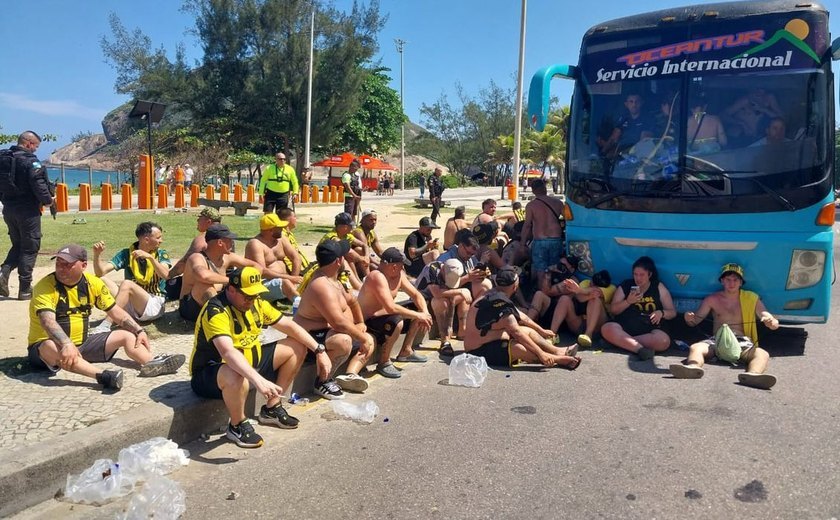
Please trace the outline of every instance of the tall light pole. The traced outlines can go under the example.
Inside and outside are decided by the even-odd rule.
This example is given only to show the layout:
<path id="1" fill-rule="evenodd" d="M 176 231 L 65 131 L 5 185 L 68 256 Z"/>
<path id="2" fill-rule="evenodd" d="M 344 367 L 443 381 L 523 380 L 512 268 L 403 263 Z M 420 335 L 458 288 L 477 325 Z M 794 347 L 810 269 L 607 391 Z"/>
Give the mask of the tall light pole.
<path id="1" fill-rule="evenodd" d="M 521 147 L 522 105 L 522 98 L 524 66 L 525 35 L 526 31 L 526 14 L 527 0 L 522 0 L 521 9 L 520 35 L 517 86 L 516 115 L 514 141 L 514 151 L 513 164 L 514 168 L 512 181 L 516 191 L 519 185 L 520 153 Z"/>
<path id="2" fill-rule="evenodd" d="M 405 122 L 403 90 L 404 90 L 404 78 L 403 55 L 404 46 L 407 42 L 403 39 L 397 38 L 395 42 L 398 51 L 400 55 L 400 94 L 401 110 L 403 117 L 403 121 L 401 127 L 401 144 L 400 167 L 401 177 L 400 188 L 403 192 L 405 188 Z"/>
<path id="3" fill-rule="evenodd" d="M 304 161 L 303 166 L 307 168 L 310 167 L 311 112 L 312 100 L 313 68 L 314 44 L 314 27 L 315 9 L 314 5 L 311 13 L 310 36 L 309 61 L 307 96 L 306 120 L 305 139 Z"/>

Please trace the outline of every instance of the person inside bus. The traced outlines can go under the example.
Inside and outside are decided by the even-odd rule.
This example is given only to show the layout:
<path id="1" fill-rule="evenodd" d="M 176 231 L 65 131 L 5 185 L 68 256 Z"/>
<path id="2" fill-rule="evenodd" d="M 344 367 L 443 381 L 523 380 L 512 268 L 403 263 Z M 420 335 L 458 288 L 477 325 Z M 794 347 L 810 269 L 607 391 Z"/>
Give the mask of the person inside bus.
<path id="1" fill-rule="evenodd" d="M 670 346 L 671 340 L 668 334 L 661 329 L 662 320 L 674 319 L 676 312 L 671 295 L 665 285 L 659 281 L 658 272 L 654 262 L 650 257 L 642 256 L 632 264 L 632 278 L 623 281 L 616 290 L 609 308 L 613 320 L 603 325 L 601 332 L 603 339 L 619 348 L 633 352 L 642 360 L 652 359 L 655 353 L 667 350 Z"/>
<path id="2" fill-rule="evenodd" d="M 738 99 L 728 107 L 724 113 L 724 119 L 727 124 L 730 136 L 736 145 L 746 146 L 761 138 L 773 118 L 781 117 L 783 113 L 775 96 L 762 88 L 754 88 L 747 94 Z"/>
<path id="3" fill-rule="evenodd" d="M 722 122 L 718 116 L 707 113 L 707 103 L 705 94 L 699 93 L 691 104 L 691 113 L 688 117 L 686 128 L 688 139 L 687 150 L 692 154 L 705 155 L 718 152 L 727 145 L 727 137 Z"/>
<path id="4" fill-rule="evenodd" d="M 597 141 L 602 155 L 608 158 L 613 158 L 628 150 L 642 139 L 653 137 L 653 125 L 642 111 L 643 99 L 640 94 L 630 93 L 625 97 L 623 113 L 617 118 L 609 137 L 605 139 L 598 137 Z"/>
<path id="5" fill-rule="evenodd" d="M 792 141 L 786 137 L 786 127 L 784 119 L 780 117 L 777 117 L 772 119 L 765 131 L 765 136 L 750 145 L 750 147 L 767 146 L 765 145 L 774 146 L 779 145 L 780 143 Z"/>

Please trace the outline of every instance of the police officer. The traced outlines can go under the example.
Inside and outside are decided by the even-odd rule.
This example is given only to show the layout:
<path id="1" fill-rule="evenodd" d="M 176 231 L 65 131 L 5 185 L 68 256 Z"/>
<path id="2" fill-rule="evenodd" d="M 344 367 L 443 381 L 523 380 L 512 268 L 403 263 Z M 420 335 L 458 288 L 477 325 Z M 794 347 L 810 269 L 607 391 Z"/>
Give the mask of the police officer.
<path id="1" fill-rule="evenodd" d="M 442 194 L 445 188 L 441 180 L 442 171 L 441 167 L 437 167 L 427 181 L 429 190 L 429 195 L 433 208 L 431 216 L 431 220 L 434 228 L 438 228 L 436 220 L 440 212 Z"/>
<path id="2" fill-rule="evenodd" d="M 11 271 L 17 268 L 20 282 L 18 300 L 29 300 L 32 296 L 32 281 L 33 271 L 41 240 L 41 206 L 51 206 L 54 202 L 50 190 L 47 171 L 34 153 L 42 142 L 40 136 L 32 131 L 26 131 L 19 135 L 17 144 L 9 149 L 14 159 L 13 181 L 15 186 L 13 190 L 4 190 L 0 198 L 3 203 L 3 217 L 8 229 L 11 247 L 0 269 L 0 295 L 9 297 L 8 283 Z"/>
<path id="3" fill-rule="evenodd" d="M 264 213 L 269 213 L 289 206 L 289 200 L 291 196 L 299 191 L 298 179 L 294 168 L 286 164 L 286 155 L 278 152 L 275 156 L 276 163 L 267 167 L 260 180 L 259 188 L 259 192 L 264 198 L 264 204 L 263 209 Z"/>

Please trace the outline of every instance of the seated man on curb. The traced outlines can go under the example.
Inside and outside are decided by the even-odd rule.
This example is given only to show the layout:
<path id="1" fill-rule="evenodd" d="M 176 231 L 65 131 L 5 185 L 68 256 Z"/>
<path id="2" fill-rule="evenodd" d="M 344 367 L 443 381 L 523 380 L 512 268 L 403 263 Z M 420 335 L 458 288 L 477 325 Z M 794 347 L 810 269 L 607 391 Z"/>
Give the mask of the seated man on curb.
<path id="1" fill-rule="evenodd" d="M 556 347 L 551 343 L 555 336 L 554 332 L 544 329 L 517 309 L 510 299 L 516 290 L 519 282 L 516 270 L 510 267 L 505 267 L 496 274 L 496 286 L 472 304 L 469 310 L 464 341 L 465 352 L 474 355 L 484 357 L 489 365 L 500 367 L 514 367 L 518 362 L 539 363 L 547 367 L 558 366 L 572 370 L 579 366 L 581 358 L 576 356 L 577 346 L 567 347 Z"/>
<path id="2" fill-rule="evenodd" d="M 104 240 L 93 244 L 95 274 L 100 277 L 115 297 L 116 304 L 128 311 L 130 315 L 141 322 L 151 322 L 161 317 L 165 311 L 166 282 L 172 264 L 166 251 L 160 247 L 163 240 L 161 227 L 153 222 L 142 222 L 135 229 L 136 241 L 129 247 L 121 250 L 108 262 L 104 262 L 101 257 L 106 248 Z M 102 277 L 115 270 L 125 270 L 125 279 L 118 287 L 113 281 Z M 107 318 L 95 329 L 99 332 L 110 330 L 111 324 Z"/>
<path id="3" fill-rule="evenodd" d="M 367 245 L 366 249 L 356 248 L 358 254 L 368 254 L 368 264 L 357 264 L 357 268 L 361 274 L 360 278 L 366 276 L 369 271 L 378 268 L 378 257 L 380 257 L 384 249 L 380 243 L 377 235 L 374 229 L 377 223 L 377 213 L 373 210 L 364 210 L 361 214 L 359 225 L 351 232 L 353 237 Z"/>
<path id="4" fill-rule="evenodd" d="M 293 209 L 289 208 L 283 208 L 276 212 L 280 219 L 283 236 L 291 245 L 291 249 L 283 260 L 286 265 L 286 272 L 292 275 L 299 276 L 304 274 L 311 263 L 301 250 L 298 241 L 294 234 L 294 230 L 297 224 L 297 217 Z"/>
<path id="5" fill-rule="evenodd" d="M 110 361 L 119 349 L 123 348 L 128 357 L 140 364 L 140 376 L 146 377 L 174 373 L 185 361 L 185 355 L 164 355 L 153 358 L 148 338 L 143 328 L 123 309 L 118 306 L 105 285 L 98 277 L 85 272 L 87 264 L 87 251 L 77 244 L 64 245 L 55 256 L 55 272 L 46 276 L 36 284 L 30 306 L 30 324 L 28 338 L 28 360 L 35 369 L 48 369 L 55 373 L 61 369 L 92 378 L 106 388 L 117 390 L 122 389 L 124 376 L 122 370 L 98 370 L 91 364 Z M 89 317 L 93 306 L 106 312 L 109 319 L 119 324 L 122 329 L 94 334 L 89 329 Z"/>
<path id="6" fill-rule="evenodd" d="M 231 418 L 225 435 L 242 448 L 256 448 L 264 443 L 246 417 L 245 403 L 249 389 L 254 387 L 266 400 L 259 413 L 258 420 L 261 424 L 270 424 L 286 429 L 298 428 L 299 420 L 286 412 L 281 403 L 283 392 L 289 390 L 305 358 L 307 350 L 315 353 L 320 362 L 330 369 L 330 360 L 325 354 L 325 348 L 289 318 L 284 316 L 267 301 L 261 299 L 260 295 L 267 293 L 258 270 L 250 266 L 230 272 L 229 282 L 224 291 L 213 298 L 203 307 L 196 326 L 193 352 L 190 361 L 191 387 L 197 395 L 211 399 L 222 399 Z M 263 326 L 273 328 L 288 335 L 285 339 L 264 345 L 260 343 L 260 333 Z"/>
<path id="7" fill-rule="evenodd" d="M 444 239 L 443 244 L 444 250 L 447 250 L 455 244 L 455 237 L 457 232 L 463 229 L 469 229 L 470 225 L 465 218 L 465 206 L 457 206 L 454 211 L 454 216 L 447 220 L 444 227 Z"/>
<path id="8" fill-rule="evenodd" d="M 396 247 L 390 247 L 383 252 L 378 270 L 369 272 L 359 292 L 358 299 L 368 332 L 374 336 L 381 349 L 376 371 L 381 375 L 388 378 L 399 378 L 401 374 L 391 361 L 390 357 L 393 347 L 403 330 L 405 319 L 409 322 L 402 348 L 397 357 L 398 362 L 426 362 L 427 358 L 413 351 L 413 343 L 418 332 L 424 334 L 431 328 L 432 318 L 427 309 L 425 300 L 419 291 L 412 285 L 403 269 L 403 264 L 410 264 Z M 406 306 L 396 303 L 395 299 L 401 290 L 411 298 L 411 303 Z"/>
<path id="9" fill-rule="evenodd" d="M 285 225 L 275 213 L 266 213 L 259 219 L 260 233 L 248 241 L 245 248 L 245 258 L 254 261 L 264 269 L 270 269 L 280 276 L 263 281 L 269 291 L 264 298 L 271 302 L 284 299 L 292 300 L 299 295 L 296 286 L 301 282 L 302 276 L 285 274 L 286 266 L 283 260 L 287 255 L 292 246 L 282 235 L 282 229 Z"/>
<path id="10" fill-rule="evenodd" d="M 355 296 L 337 279 L 350 246 L 346 240 L 326 240 L 317 246 L 315 254 L 318 266 L 302 293 L 300 304 L 294 320 L 312 335 L 318 342 L 325 345 L 333 366 L 337 368 L 351 355 L 354 341 L 359 345 L 358 351 L 348 365 L 347 374 L 339 376 L 335 380 L 320 374 L 315 382 L 315 393 L 329 399 L 344 399 L 342 389 L 353 392 L 364 392 L 368 387 L 368 382 L 358 374 L 375 350 L 372 336 L 366 332 L 361 311 Z"/>
<path id="11" fill-rule="evenodd" d="M 711 312 L 714 322 L 713 329 L 716 334 L 723 325 L 728 325 L 732 330 L 742 350 L 736 362 L 747 363 L 747 372 L 738 375 L 739 382 L 744 385 L 762 389 L 769 389 L 776 384 L 776 376 L 765 373 L 769 360 L 769 353 L 758 346 L 758 334 L 756 318 L 771 330 L 776 330 L 779 326 L 779 321 L 768 312 L 757 293 L 741 289 L 745 282 L 743 268 L 737 264 L 731 263 L 723 265 L 719 279 L 724 289 L 714 293 L 705 298 L 697 312 L 685 312 L 685 322 L 692 327 L 701 323 Z M 713 358 L 716 354 L 715 337 L 691 345 L 688 358 L 683 364 L 672 364 L 669 368 L 675 378 L 698 379 L 702 377 L 704 360 Z"/>
<path id="12" fill-rule="evenodd" d="M 416 287 L 427 302 L 427 308 L 432 308 L 440 340 L 440 353 L 449 356 L 455 355 L 450 340 L 453 336 L 453 320 L 457 315 L 459 327 L 457 337 L 463 338 L 466 325 L 466 315 L 473 300 L 469 289 L 460 287 L 460 280 L 464 274 L 462 261 L 456 259 L 450 259 L 443 263 L 436 261 L 428 264 L 417 278 L 415 282 Z"/>
<path id="13" fill-rule="evenodd" d="M 198 234 L 192 241 L 185 254 L 170 268 L 167 283 L 167 298 L 170 300 L 176 300 L 180 298 L 183 277 L 182 277 L 187 261 L 192 254 L 197 252 L 204 251 L 207 245 L 205 237 L 205 233 L 211 225 L 221 223 L 222 217 L 217 209 L 210 207 L 204 207 L 200 212 L 197 219 L 197 228 Z"/>
<path id="14" fill-rule="evenodd" d="M 344 241 L 348 243 L 349 249 L 344 258 L 347 268 L 342 277 L 342 283 L 357 290 L 361 287 L 361 279 L 367 271 L 370 261 L 366 243 L 354 237 L 351 232 L 353 223 L 351 215 L 347 213 L 338 213 L 335 218 L 333 230 L 327 233 L 320 239 L 319 244 L 323 244 L 327 241 Z"/>
<path id="15" fill-rule="evenodd" d="M 430 217 L 422 217 L 419 222 L 418 229 L 409 234 L 404 243 L 404 254 L 410 261 L 410 265 L 406 267 L 407 274 L 415 278 L 420 274 L 425 266 L 431 262 L 437 259 L 440 253 L 438 249 L 438 239 L 432 237 L 432 223 Z"/>
<path id="16" fill-rule="evenodd" d="M 584 280 L 579 283 L 574 278 L 568 278 L 562 282 L 564 289 L 570 293 L 559 297 L 552 318 L 550 330 L 558 332 L 564 322 L 572 333 L 580 333 L 577 338 L 577 344 L 583 348 L 591 348 L 593 335 L 603 326 L 607 318 L 606 306 L 610 304 L 617 287 L 611 283 L 611 278 L 608 272 L 604 270 L 594 274 L 592 280 Z"/>

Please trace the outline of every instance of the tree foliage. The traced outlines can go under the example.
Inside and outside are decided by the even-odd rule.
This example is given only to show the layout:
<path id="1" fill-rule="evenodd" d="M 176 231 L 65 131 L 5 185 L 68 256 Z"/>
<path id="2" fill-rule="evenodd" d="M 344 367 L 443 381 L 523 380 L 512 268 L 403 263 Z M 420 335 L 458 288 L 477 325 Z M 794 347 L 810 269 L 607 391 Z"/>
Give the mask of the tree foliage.
<path id="1" fill-rule="evenodd" d="M 330 152 L 353 151 L 361 153 L 371 153 L 379 150 L 386 151 L 399 145 L 401 137 L 400 129 L 402 124 L 406 121 L 398 94 L 388 86 L 390 79 L 384 72 L 388 69 L 377 69 L 367 76 L 362 89 L 363 97 L 361 106 L 349 120 L 342 130 L 335 144 L 337 147 Z"/>

